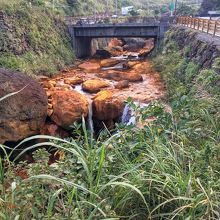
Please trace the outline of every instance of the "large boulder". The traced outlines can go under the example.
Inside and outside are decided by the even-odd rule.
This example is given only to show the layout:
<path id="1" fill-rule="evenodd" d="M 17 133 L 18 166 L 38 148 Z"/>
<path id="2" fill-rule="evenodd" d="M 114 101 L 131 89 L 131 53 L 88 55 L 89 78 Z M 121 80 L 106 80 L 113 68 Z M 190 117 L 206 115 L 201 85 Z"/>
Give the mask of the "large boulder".
<path id="1" fill-rule="evenodd" d="M 97 52 L 92 56 L 95 58 L 107 59 L 111 57 L 111 53 L 107 50 L 109 49 L 99 49 L 95 51 Z"/>
<path id="2" fill-rule="evenodd" d="M 47 135 L 57 137 L 64 138 L 66 138 L 71 135 L 67 132 L 67 131 L 63 129 L 53 122 L 46 122 L 42 129 L 41 129 L 40 133 L 43 135 Z"/>
<path id="3" fill-rule="evenodd" d="M 0 97 L 4 97 L 6 95 L 12 93 L 19 92 L 1 101 L 0 102 L 0 143 L 3 143 L 7 141 L 11 142 L 15 142 L 23 139 L 32 135 L 40 134 L 40 130 L 44 124 L 47 116 L 47 97 L 45 92 L 39 83 L 30 77 L 24 74 L 18 72 L 14 72 L 2 69 L 0 69 Z"/>
<path id="4" fill-rule="evenodd" d="M 109 86 L 109 83 L 106 82 L 102 80 L 96 79 L 92 80 L 89 80 L 85 81 L 82 85 L 82 89 L 87 92 L 91 93 L 95 93 L 100 91 L 103 88 L 105 88 Z"/>
<path id="5" fill-rule="evenodd" d="M 143 81 L 143 79 L 142 75 L 134 71 L 124 72 L 126 71 L 120 71 L 110 70 L 108 71 L 107 71 L 99 73 L 99 76 L 103 78 L 109 79 L 117 81 L 128 80 L 130 82 L 136 82 Z"/>
<path id="6" fill-rule="evenodd" d="M 83 70 L 87 72 L 95 72 L 99 70 L 100 69 L 100 65 L 98 63 L 94 62 L 85 62 L 81 64 L 78 66 L 78 67 Z"/>
<path id="7" fill-rule="evenodd" d="M 96 119 L 104 121 L 115 119 L 121 116 L 123 112 L 124 106 L 124 101 L 114 96 L 112 92 L 110 91 L 105 90 L 98 93 L 95 97 L 92 104 L 93 110 L 93 117 Z"/>
<path id="8" fill-rule="evenodd" d="M 129 51 L 133 51 L 131 52 L 138 51 L 140 49 L 142 49 L 145 45 L 145 41 L 147 40 L 140 38 L 124 38 L 125 44 L 123 47 L 124 50 Z"/>
<path id="9" fill-rule="evenodd" d="M 106 59 L 102 60 L 100 65 L 102 65 L 100 66 L 106 68 L 107 67 L 111 67 L 116 65 L 121 62 L 121 60 L 115 59 L 109 58 L 111 59 Z"/>
<path id="10" fill-rule="evenodd" d="M 119 81 L 115 86 L 116 89 L 122 89 L 130 87 L 129 86 L 129 81 L 127 80 L 121 80 L 123 81 Z"/>
<path id="11" fill-rule="evenodd" d="M 73 85 L 81 84 L 83 82 L 83 78 L 82 77 L 74 76 L 72 77 L 68 77 L 64 79 L 64 83 L 66 84 Z"/>
<path id="12" fill-rule="evenodd" d="M 51 116 L 50 115 L 51 120 L 55 122 L 56 124 L 65 129 L 70 129 L 74 122 L 81 120 L 82 116 L 85 117 L 88 115 L 88 106 L 89 104 L 87 98 L 83 95 L 75 91 L 71 91 L 71 90 L 67 91 L 59 90 L 55 90 L 51 95 L 52 104 L 53 108 L 53 112 Z"/>
<path id="13" fill-rule="evenodd" d="M 139 73 L 140 74 L 145 74 L 152 73 L 153 71 L 152 63 L 150 62 L 144 62 L 146 61 L 139 63 L 132 66 L 132 70 L 135 72 Z"/>

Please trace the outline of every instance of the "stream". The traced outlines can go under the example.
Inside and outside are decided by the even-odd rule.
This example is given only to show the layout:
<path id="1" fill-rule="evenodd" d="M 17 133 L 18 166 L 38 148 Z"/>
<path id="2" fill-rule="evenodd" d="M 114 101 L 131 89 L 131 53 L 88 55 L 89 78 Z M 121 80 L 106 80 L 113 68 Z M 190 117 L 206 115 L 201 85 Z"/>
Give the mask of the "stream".
<path id="1" fill-rule="evenodd" d="M 139 55 L 143 54 L 144 48 L 142 48 L 136 51 L 126 51 L 114 53 L 109 59 L 91 58 L 84 60 L 78 60 L 76 65 L 73 67 L 61 72 L 55 76 L 42 81 L 41 82 L 48 96 L 48 119 L 50 123 L 55 122 L 59 127 L 67 128 L 68 121 L 63 127 L 64 116 L 69 122 L 74 121 L 79 112 L 86 115 L 88 129 L 92 131 L 97 130 L 97 124 L 100 125 L 104 123 L 108 129 L 113 128 L 115 122 L 121 122 L 127 124 L 136 124 L 135 114 L 129 106 L 124 104 L 127 99 L 130 98 L 135 102 L 143 105 L 155 100 L 162 99 L 165 97 L 165 86 L 160 77 L 160 74 L 153 69 L 153 66 L 150 60 Z M 68 101 L 68 97 L 74 94 L 70 92 L 73 91 L 81 95 L 76 100 L 80 102 L 71 110 Z M 57 91 L 67 99 L 63 98 L 56 102 L 54 100 L 53 93 Z M 148 44 L 145 50 L 145 52 L 153 50 Z M 84 111 L 86 107 L 88 111 Z"/>

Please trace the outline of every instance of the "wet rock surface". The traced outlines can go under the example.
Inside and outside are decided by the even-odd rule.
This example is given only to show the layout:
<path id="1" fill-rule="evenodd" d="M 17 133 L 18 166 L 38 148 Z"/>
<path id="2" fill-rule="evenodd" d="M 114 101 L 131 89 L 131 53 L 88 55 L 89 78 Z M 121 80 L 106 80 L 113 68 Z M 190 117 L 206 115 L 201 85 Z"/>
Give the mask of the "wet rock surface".
<path id="1" fill-rule="evenodd" d="M 78 121 L 83 117 L 87 117 L 89 109 L 88 108 L 89 103 L 88 102 L 87 98 L 81 94 L 75 91 L 69 90 L 71 91 L 60 91 L 58 90 L 53 92 L 51 96 L 52 102 L 53 112 L 51 116 L 50 115 L 51 120 L 55 122 L 56 124 L 65 129 L 70 129 L 73 124 Z"/>
<path id="2" fill-rule="evenodd" d="M 112 70 L 108 71 L 100 73 L 100 77 L 113 80 L 117 81 L 126 80 L 130 81 L 131 82 L 136 82 L 141 81 L 143 80 L 142 75 L 136 72 L 132 71 L 119 71 Z"/>
<path id="3" fill-rule="evenodd" d="M 79 68 L 85 71 L 90 72 L 98 71 L 100 69 L 100 65 L 98 63 L 94 62 L 85 62 L 81 64 L 80 63 Z"/>
<path id="4" fill-rule="evenodd" d="M 87 117 L 89 121 L 93 118 L 95 126 L 102 127 L 104 122 L 108 128 L 112 128 L 114 124 L 122 115 L 125 101 L 130 97 L 136 102 L 147 103 L 157 99 L 163 99 L 165 96 L 165 87 L 158 73 L 153 70 L 151 62 L 149 60 L 139 59 L 140 53 L 144 53 L 152 49 L 152 41 L 150 41 L 142 49 L 137 52 L 129 52 L 123 51 L 123 46 L 125 42 L 114 38 L 109 44 L 108 51 L 114 51 L 116 47 L 120 47 L 121 52 L 117 51 L 116 55 L 109 59 L 89 59 L 85 61 L 78 61 L 78 65 L 75 67 L 64 71 L 51 79 L 42 79 L 41 83 L 46 91 L 48 98 L 48 115 L 50 118 L 58 127 L 50 126 L 48 130 L 51 130 L 55 133 L 59 133 L 59 128 L 69 129 L 75 121 L 80 121 L 82 116 Z"/>
<path id="5" fill-rule="evenodd" d="M 114 96 L 113 92 L 109 91 L 102 91 L 98 93 L 94 98 L 92 106 L 93 108 L 93 117 L 99 120 L 108 120 L 115 119 L 121 116 L 123 112 L 124 106 L 124 104 L 123 99 L 118 98 Z"/>
<path id="6" fill-rule="evenodd" d="M 110 67 L 116 65 L 121 62 L 120 60 L 109 58 L 111 59 L 107 59 L 101 60 L 100 65 L 102 67 Z"/>
<path id="7" fill-rule="evenodd" d="M 102 80 L 96 79 L 92 79 L 94 80 L 89 80 L 85 81 L 82 85 L 82 89 L 87 92 L 91 93 L 95 93 L 99 92 L 102 88 L 105 88 L 109 86 L 109 83 L 106 82 Z"/>
<path id="8" fill-rule="evenodd" d="M 122 89 L 130 87 L 129 86 L 129 81 L 127 80 L 121 80 L 123 81 L 119 81 L 116 85 L 115 83 L 115 88 L 118 89 Z"/>
<path id="9" fill-rule="evenodd" d="M 100 58 L 83 60 L 77 60 L 75 67 L 68 68 L 51 78 L 39 76 L 37 81 L 23 74 L 19 73 L 11 72 L 0 69 L 0 97 L 4 96 L 11 92 L 15 92 L 24 88 L 21 92 L 1 102 L 0 109 L 0 143 L 7 141 L 19 141 L 29 136 L 41 133 L 42 134 L 56 136 L 64 138 L 69 136 L 72 125 L 76 122 L 80 122 L 83 116 L 87 120 L 89 125 L 95 125 L 97 129 L 102 129 L 104 124 L 109 129 L 114 128 L 115 122 L 119 122 L 125 108 L 125 102 L 130 96 L 135 102 L 148 103 L 157 99 L 163 99 L 165 96 L 165 87 L 158 73 L 153 70 L 151 62 L 140 57 L 149 53 L 153 49 L 152 40 L 146 41 L 141 41 L 135 52 L 130 52 L 123 50 L 127 42 L 119 39 L 114 39 L 109 42 L 106 55 L 107 58 L 110 52 L 112 57 L 107 59 Z M 144 47 L 139 49 L 140 45 Z"/>
<path id="10" fill-rule="evenodd" d="M 40 85 L 40 84 L 28 76 L 18 72 L 7 71 L 3 69 L 0 69 L 0 96 L 1 98 L 11 93 L 19 92 L 7 98 L 0 102 L 0 144 L 9 141 L 16 142 L 32 135 L 39 134 L 40 130 L 44 125 L 47 115 L 47 108 L 48 106 L 46 93 Z"/>

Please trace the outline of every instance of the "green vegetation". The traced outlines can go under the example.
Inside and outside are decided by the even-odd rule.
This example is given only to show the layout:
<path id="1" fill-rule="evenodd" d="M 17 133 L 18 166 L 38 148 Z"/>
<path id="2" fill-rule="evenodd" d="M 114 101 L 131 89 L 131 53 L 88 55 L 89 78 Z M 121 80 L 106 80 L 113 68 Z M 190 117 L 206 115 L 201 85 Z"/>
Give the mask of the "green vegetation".
<path id="1" fill-rule="evenodd" d="M 63 21 L 54 15 L 49 11 L 39 7 L 32 7 L 28 5 L 17 2 L 13 6 L 13 1 L 4 5 L 4 1 L 2 6 L 5 14 L 4 28 L 0 31 L 0 67 L 16 70 L 19 70 L 28 74 L 42 74 L 49 75 L 56 72 L 61 69 L 66 65 L 73 63 L 74 57 L 67 29 Z"/>
<path id="2" fill-rule="evenodd" d="M 24 141 L 12 151 L 18 151 L 15 161 L 29 150 L 38 149 L 34 154 L 35 163 L 29 164 L 22 162 L 16 164 L 9 162 L 7 153 L 5 160 L 0 162 L 1 199 L 0 203 L 1 207 L 0 215 L 2 219 L 124 219 L 177 219 L 181 220 L 210 219 L 220 219 L 219 205 L 220 193 L 219 171 L 220 167 L 219 157 L 220 149 L 220 115 L 219 88 L 220 76 L 213 70 L 200 70 L 199 66 L 185 60 L 177 50 L 175 44 L 170 42 L 164 50 L 162 55 L 158 55 L 154 60 L 156 69 L 161 72 L 163 78 L 167 84 L 168 98 L 172 111 L 167 111 L 162 103 L 155 102 L 146 107 L 142 108 L 136 105 L 129 99 L 130 106 L 135 109 L 142 127 L 128 126 L 118 124 L 116 129 L 112 133 L 104 130 L 96 140 L 86 129 L 83 121 L 82 126 L 76 125 L 74 130 L 75 138 L 66 140 L 42 136 L 33 137 Z M 48 165 L 49 156 L 52 148 L 57 150 L 56 154 L 60 155 L 60 160 L 52 165 Z M 30 140 L 43 139 L 48 141 L 36 144 L 20 152 L 19 148 Z M 146 124 L 145 119 L 153 117 L 157 118 L 153 122 Z M 219 61 L 215 61 L 215 68 L 218 68 Z"/>
<path id="3" fill-rule="evenodd" d="M 207 14 L 209 10 L 210 11 L 215 11 L 220 10 L 220 1 L 218 0 L 203 0 L 202 3 L 201 8 L 200 10 L 201 14 Z"/>

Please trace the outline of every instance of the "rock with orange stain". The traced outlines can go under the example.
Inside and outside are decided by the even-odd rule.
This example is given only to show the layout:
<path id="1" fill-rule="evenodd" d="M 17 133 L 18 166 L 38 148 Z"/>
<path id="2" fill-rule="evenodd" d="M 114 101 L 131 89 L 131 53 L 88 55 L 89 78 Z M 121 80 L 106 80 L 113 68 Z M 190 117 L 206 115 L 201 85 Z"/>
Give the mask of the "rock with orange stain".
<path id="1" fill-rule="evenodd" d="M 39 83 L 29 76 L 18 72 L 2 69 L 0 67 L 0 96 L 1 98 L 12 93 L 16 93 L 6 98 L 0 102 L 0 144 L 7 142 L 16 142 L 33 135 L 39 134 L 40 129 L 44 125 L 47 115 L 47 96 L 45 91 Z"/>
<path id="2" fill-rule="evenodd" d="M 68 77 L 64 79 L 64 83 L 67 84 L 72 85 L 81 84 L 84 80 L 82 78 L 78 77 Z"/>
<path id="3" fill-rule="evenodd" d="M 149 62 L 144 62 L 138 63 L 132 66 L 132 69 L 136 72 L 140 73 L 141 74 L 147 74 L 152 72 L 153 71 L 152 68 L 152 63 L 148 61 Z"/>
<path id="4" fill-rule="evenodd" d="M 98 92 L 103 88 L 105 88 L 109 86 L 109 83 L 106 82 L 102 80 L 96 79 L 92 80 L 88 80 L 86 81 L 82 84 L 82 88 L 85 92 L 86 91 L 90 93 L 94 93 Z"/>
<path id="5" fill-rule="evenodd" d="M 110 120 L 115 119 L 121 116 L 123 112 L 124 106 L 124 101 L 114 96 L 112 92 L 110 91 L 105 90 L 100 92 L 95 96 L 92 104 L 93 110 L 93 117 L 99 120 Z"/>
<path id="6" fill-rule="evenodd" d="M 106 71 L 99 74 L 99 76 L 103 78 L 110 79 L 117 81 L 128 80 L 130 82 L 134 82 L 143 81 L 143 79 L 141 75 L 141 74 L 138 73 L 134 71 L 122 71 L 108 70 L 110 71 Z"/>
<path id="7" fill-rule="evenodd" d="M 46 88 L 50 89 L 56 86 L 56 81 L 52 80 L 48 80 L 44 82 L 43 83 L 43 87 Z"/>
<path id="8" fill-rule="evenodd" d="M 41 130 L 40 133 L 43 135 L 47 135 L 56 137 L 65 138 L 69 136 L 69 133 L 60 127 L 56 124 L 52 122 L 46 122 L 44 126 Z"/>
<path id="9" fill-rule="evenodd" d="M 122 47 L 123 45 L 123 44 L 122 40 L 116 39 L 118 38 L 114 38 L 110 40 L 112 41 L 109 42 L 108 48 L 110 48 L 118 46 Z"/>
<path id="10" fill-rule="evenodd" d="M 121 80 L 123 81 L 119 81 L 115 86 L 116 89 L 122 89 L 130 87 L 129 86 L 129 81 L 127 80 Z"/>
<path id="11" fill-rule="evenodd" d="M 129 68 L 131 68 L 140 63 L 140 61 L 128 61 L 127 66 Z"/>
<path id="12" fill-rule="evenodd" d="M 27 170 L 25 169 L 20 169 L 16 171 L 16 176 L 21 178 L 22 179 L 27 179 L 29 177 L 28 174 Z"/>
<path id="13" fill-rule="evenodd" d="M 123 47 L 119 46 L 114 46 L 116 47 L 112 47 L 110 50 L 110 53 L 114 56 L 118 56 L 122 54 L 123 54 Z"/>
<path id="14" fill-rule="evenodd" d="M 102 67 L 106 67 L 104 68 L 108 67 L 111 67 L 116 65 L 122 61 L 120 60 L 115 59 L 109 58 L 111 59 L 106 59 L 102 60 L 100 64 L 101 66 Z"/>
<path id="15" fill-rule="evenodd" d="M 94 72 L 99 70 L 100 69 L 100 65 L 98 63 L 94 62 L 85 62 L 83 63 L 78 66 L 78 67 L 83 70 L 87 72 Z"/>
<path id="16" fill-rule="evenodd" d="M 75 91 L 67 91 L 57 90 L 52 93 L 52 97 L 53 113 L 50 117 L 52 121 L 54 121 L 56 124 L 65 129 L 70 129 L 71 125 L 75 122 L 81 120 L 82 116 L 85 117 L 88 115 L 88 102 L 87 98 L 83 95 Z"/>

